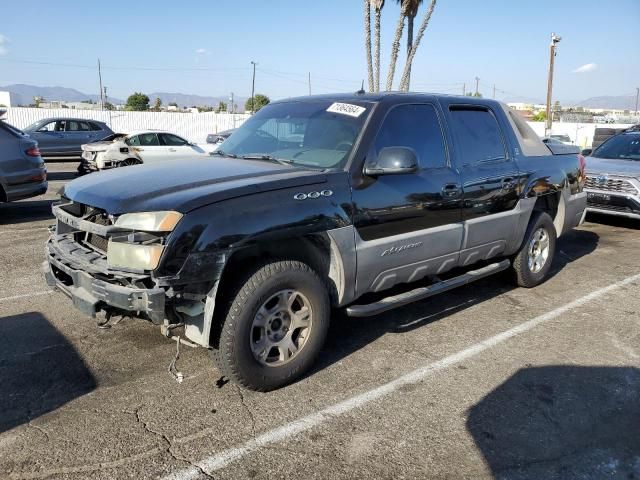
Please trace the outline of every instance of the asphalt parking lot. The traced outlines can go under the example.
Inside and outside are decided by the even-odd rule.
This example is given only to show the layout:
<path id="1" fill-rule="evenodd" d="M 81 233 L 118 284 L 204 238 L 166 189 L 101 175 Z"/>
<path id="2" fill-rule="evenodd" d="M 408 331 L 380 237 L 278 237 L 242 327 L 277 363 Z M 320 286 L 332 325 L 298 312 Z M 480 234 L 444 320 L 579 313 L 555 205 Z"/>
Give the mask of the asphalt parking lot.
<path id="1" fill-rule="evenodd" d="M 351 319 L 335 311 L 329 339 L 315 370 L 293 386 L 266 394 L 244 391 L 222 380 L 205 350 L 182 348 L 178 366 L 186 378 L 179 385 L 167 371 L 177 347 L 148 323 L 126 320 L 105 331 L 74 309 L 64 295 L 49 290 L 40 274 L 52 198 L 64 183 L 74 178 L 75 163 L 49 163 L 50 185 L 48 195 L 0 207 L 0 479 L 218 478 L 353 478 L 640 479 L 640 222 L 595 217 L 559 241 L 551 279 L 534 290 L 515 289 L 501 277 L 490 278 L 429 300 L 371 318 Z"/>

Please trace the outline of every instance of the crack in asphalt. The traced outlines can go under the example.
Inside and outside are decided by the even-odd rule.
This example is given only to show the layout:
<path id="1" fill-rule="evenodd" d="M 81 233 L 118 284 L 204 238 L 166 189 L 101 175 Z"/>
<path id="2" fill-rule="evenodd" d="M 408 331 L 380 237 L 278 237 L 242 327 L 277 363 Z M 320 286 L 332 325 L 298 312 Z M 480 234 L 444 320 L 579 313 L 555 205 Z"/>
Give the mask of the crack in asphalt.
<path id="1" fill-rule="evenodd" d="M 200 466 L 185 457 L 178 456 L 172 449 L 173 446 L 171 440 L 164 434 L 151 428 L 148 423 L 143 420 L 140 415 L 140 410 L 144 407 L 141 405 L 136 407 L 133 412 L 127 412 L 132 414 L 136 417 L 136 422 L 140 424 L 148 432 L 161 439 L 167 445 L 165 450 L 175 461 L 186 463 L 193 467 L 200 473 L 208 478 L 215 479 L 215 477 L 202 469 Z"/>
<path id="2" fill-rule="evenodd" d="M 235 385 L 237 391 L 241 401 L 242 406 L 249 416 L 251 420 L 251 427 L 252 437 L 256 439 L 256 421 L 253 413 L 249 406 L 246 404 L 244 394 L 241 387 Z"/>

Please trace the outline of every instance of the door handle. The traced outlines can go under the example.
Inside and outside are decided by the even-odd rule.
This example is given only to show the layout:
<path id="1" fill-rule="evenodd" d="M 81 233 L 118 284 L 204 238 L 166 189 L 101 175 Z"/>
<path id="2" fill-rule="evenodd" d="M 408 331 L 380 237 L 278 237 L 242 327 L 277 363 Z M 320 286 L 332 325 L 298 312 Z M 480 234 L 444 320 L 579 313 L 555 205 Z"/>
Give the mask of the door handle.
<path id="1" fill-rule="evenodd" d="M 168 151 L 171 152 L 176 152 L 176 149 L 172 148 L 169 148 Z"/>
<path id="2" fill-rule="evenodd" d="M 442 193 L 445 198 L 455 198 L 460 196 L 462 192 L 461 186 L 457 184 L 446 184 L 442 189 Z"/>

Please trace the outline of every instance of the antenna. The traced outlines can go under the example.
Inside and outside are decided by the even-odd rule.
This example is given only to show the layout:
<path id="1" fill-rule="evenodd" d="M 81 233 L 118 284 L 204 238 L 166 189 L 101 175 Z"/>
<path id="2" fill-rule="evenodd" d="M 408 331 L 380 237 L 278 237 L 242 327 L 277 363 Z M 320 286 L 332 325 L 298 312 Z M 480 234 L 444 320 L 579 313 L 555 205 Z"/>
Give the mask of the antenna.
<path id="1" fill-rule="evenodd" d="M 361 95 L 365 94 L 364 85 L 364 80 L 362 80 L 362 84 L 361 89 L 356 92 L 356 94 Z"/>

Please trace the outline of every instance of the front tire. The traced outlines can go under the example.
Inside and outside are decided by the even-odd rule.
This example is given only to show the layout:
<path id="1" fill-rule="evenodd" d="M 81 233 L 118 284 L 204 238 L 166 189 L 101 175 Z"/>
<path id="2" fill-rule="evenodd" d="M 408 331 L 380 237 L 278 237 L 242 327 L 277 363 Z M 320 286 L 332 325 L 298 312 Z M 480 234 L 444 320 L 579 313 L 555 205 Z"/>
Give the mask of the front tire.
<path id="1" fill-rule="evenodd" d="M 302 376 L 312 365 L 325 341 L 330 319 L 330 305 L 326 287 L 317 274 L 307 265 L 298 261 L 278 261 L 261 266 L 236 290 L 221 329 L 218 350 L 213 352 L 214 359 L 222 374 L 243 387 L 258 391 L 269 391 L 291 383 Z"/>
<path id="2" fill-rule="evenodd" d="M 555 252 L 556 240 L 556 230 L 551 218 L 546 212 L 534 212 L 530 220 L 521 248 L 515 256 L 512 265 L 512 273 L 516 284 L 521 287 L 530 288 L 537 286 L 545 280 L 549 273 Z"/>

